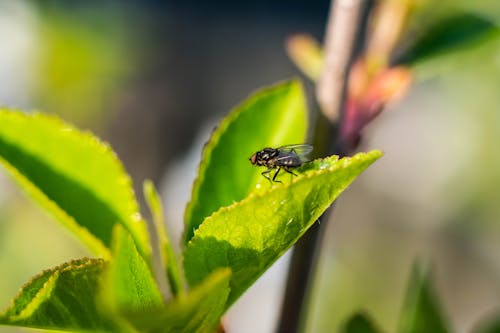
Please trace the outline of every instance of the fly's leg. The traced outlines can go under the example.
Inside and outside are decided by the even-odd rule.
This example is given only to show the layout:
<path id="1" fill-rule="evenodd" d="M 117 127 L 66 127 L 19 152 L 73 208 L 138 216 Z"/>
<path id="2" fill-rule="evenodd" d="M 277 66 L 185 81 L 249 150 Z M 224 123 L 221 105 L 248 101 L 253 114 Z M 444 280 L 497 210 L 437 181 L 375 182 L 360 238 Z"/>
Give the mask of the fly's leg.
<path id="1" fill-rule="evenodd" d="M 271 179 L 269 175 L 269 173 L 273 170 L 272 168 L 268 168 L 268 169 L 262 172 L 261 175 L 263 176 L 271 182 L 269 183 L 272 183 Z"/>
<path id="2" fill-rule="evenodd" d="M 283 168 L 286 172 L 294 176 L 297 176 L 297 174 L 292 171 L 288 168 Z"/>
<path id="3" fill-rule="evenodd" d="M 273 182 L 277 182 L 282 183 L 281 181 L 277 180 L 276 179 L 276 178 L 278 174 L 282 168 L 278 168 L 278 169 L 274 175 L 272 179 Z"/>

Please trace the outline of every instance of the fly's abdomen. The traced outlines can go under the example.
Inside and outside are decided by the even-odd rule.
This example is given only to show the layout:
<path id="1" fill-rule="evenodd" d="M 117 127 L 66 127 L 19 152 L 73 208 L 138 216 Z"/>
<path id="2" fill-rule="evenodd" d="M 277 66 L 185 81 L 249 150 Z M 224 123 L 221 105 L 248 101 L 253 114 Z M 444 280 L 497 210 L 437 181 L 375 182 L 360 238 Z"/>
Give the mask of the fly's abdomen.
<path id="1" fill-rule="evenodd" d="M 292 155 L 285 157 L 279 159 L 279 164 L 280 166 L 293 167 L 298 167 L 302 165 L 302 161 L 301 160 L 298 156 Z"/>

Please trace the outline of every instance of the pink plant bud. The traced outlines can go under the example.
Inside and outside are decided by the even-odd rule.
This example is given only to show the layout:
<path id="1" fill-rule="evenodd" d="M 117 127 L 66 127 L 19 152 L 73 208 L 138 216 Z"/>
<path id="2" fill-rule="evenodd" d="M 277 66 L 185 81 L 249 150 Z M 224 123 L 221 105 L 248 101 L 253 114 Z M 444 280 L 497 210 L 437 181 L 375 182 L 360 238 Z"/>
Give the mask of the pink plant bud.
<path id="1" fill-rule="evenodd" d="M 386 104 L 394 101 L 400 98 L 406 93 L 410 86 L 412 79 L 411 71 L 407 67 L 400 66 L 392 68 L 370 68 L 364 59 L 359 59 L 352 67 L 349 79 L 348 91 L 344 108 L 344 115 L 341 126 L 341 140 L 346 152 L 354 150 L 359 143 L 363 128 L 382 112 Z"/>

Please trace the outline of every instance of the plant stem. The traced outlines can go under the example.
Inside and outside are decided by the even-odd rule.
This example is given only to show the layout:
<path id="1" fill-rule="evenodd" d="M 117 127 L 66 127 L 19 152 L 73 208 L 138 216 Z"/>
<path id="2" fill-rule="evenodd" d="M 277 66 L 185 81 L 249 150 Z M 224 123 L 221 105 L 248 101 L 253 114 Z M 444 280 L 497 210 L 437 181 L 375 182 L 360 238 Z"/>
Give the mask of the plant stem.
<path id="1" fill-rule="evenodd" d="M 365 0 L 332 0 L 325 34 L 324 53 L 324 64 L 322 73 L 316 87 L 316 97 L 321 110 L 332 124 L 338 121 L 342 110 L 345 91 L 346 79 L 355 43 L 355 38 L 358 30 L 361 13 L 366 2 Z"/>
<path id="2" fill-rule="evenodd" d="M 306 302 L 306 293 L 312 277 L 313 266 L 309 264 L 317 252 L 315 248 L 323 232 L 319 232 L 320 227 L 320 223 L 315 223 L 304 236 L 299 239 L 295 246 L 288 272 L 288 277 L 285 292 L 285 296 L 281 314 L 281 318 L 277 332 L 282 333 L 295 333 L 300 331 L 301 319 L 302 310 L 307 307 Z"/>
<path id="3" fill-rule="evenodd" d="M 342 113 L 345 97 L 349 68 L 354 56 L 355 51 L 359 51 L 360 45 L 364 39 L 364 31 L 372 5 L 372 1 L 366 0 L 332 0 L 328 20 L 325 39 L 325 60 L 323 72 L 316 91 L 319 106 L 322 112 L 318 116 L 315 127 L 314 136 L 315 155 L 318 157 L 333 154 L 345 155 L 349 153 L 340 146 L 340 141 L 337 134 L 338 125 L 342 118 Z M 285 293 L 280 320 L 278 325 L 277 333 L 296 333 L 304 330 L 306 313 L 309 303 L 310 286 L 313 279 L 319 257 L 322 240 L 325 233 L 326 223 L 319 223 L 314 224 L 302 238 L 296 243 L 289 268 Z M 319 219 L 327 223 L 333 209 L 333 204 Z"/>
<path id="4" fill-rule="evenodd" d="M 322 240 L 324 236 L 326 228 L 326 223 L 320 223 L 320 221 L 327 222 L 335 204 L 333 204 L 323 214 L 318 220 L 297 242 L 294 247 L 291 260 L 288 270 L 286 286 L 281 312 L 281 316 L 277 330 L 278 333 L 295 333 L 303 331 L 305 323 L 305 316 L 309 301 L 309 293 L 319 257 Z M 337 131 L 335 127 L 327 120 L 323 114 L 319 113 L 316 123 L 314 142 L 314 154 L 323 156 L 331 154 L 333 150 L 339 151 L 337 146 L 332 147 L 330 143 L 335 141 Z"/>

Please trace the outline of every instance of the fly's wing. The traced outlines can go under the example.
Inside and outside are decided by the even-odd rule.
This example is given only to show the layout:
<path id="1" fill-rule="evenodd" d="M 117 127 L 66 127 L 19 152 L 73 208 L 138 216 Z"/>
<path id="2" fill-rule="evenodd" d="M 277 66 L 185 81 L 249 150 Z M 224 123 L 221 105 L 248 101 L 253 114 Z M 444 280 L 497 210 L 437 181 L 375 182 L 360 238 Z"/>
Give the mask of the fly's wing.
<path id="1" fill-rule="evenodd" d="M 280 161 L 296 157 L 302 163 L 310 160 L 308 156 L 313 150 L 313 146 L 309 144 L 294 144 L 290 145 L 280 146 L 278 149 L 280 153 L 276 161 Z"/>
<path id="2" fill-rule="evenodd" d="M 278 150 L 281 150 L 290 152 L 294 152 L 299 155 L 303 155 L 305 156 L 312 152 L 313 148 L 313 146 L 309 144 L 293 144 L 289 145 L 285 145 L 278 148 Z"/>

